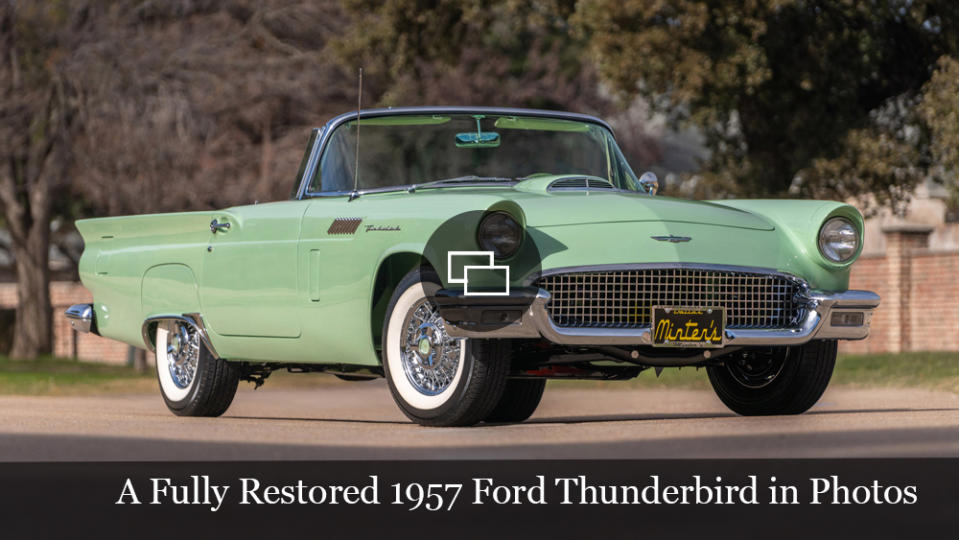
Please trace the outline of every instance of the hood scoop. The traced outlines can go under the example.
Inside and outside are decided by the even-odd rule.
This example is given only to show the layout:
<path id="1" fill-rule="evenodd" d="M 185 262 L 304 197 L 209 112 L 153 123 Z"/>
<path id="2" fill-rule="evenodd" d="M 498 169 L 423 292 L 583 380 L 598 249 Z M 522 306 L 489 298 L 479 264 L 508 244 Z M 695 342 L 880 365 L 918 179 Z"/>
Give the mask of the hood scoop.
<path id="1" fill-rule="evenodd" d="M 547 191 L 551 192 L 558 191 L 578 191 L 601 190 L 614 190 L 615 188 L 612 183 L 602 179 L 587 177 L 565 177 L 554 181 L 547 186 Z"/>

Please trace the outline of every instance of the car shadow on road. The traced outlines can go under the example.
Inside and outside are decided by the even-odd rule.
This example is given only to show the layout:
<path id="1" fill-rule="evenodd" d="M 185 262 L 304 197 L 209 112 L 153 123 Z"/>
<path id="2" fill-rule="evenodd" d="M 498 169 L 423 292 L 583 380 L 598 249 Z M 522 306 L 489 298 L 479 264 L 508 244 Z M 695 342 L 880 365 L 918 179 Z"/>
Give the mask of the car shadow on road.
<path id="1" fill-rule="evenodd" d="M 689 413 L 664 413 L 622 414 L 607 414 L 578 416 L 572 415 L 541 417 L 529 419 L 523 424 L 568 424 L 602 422 L 654 421 L 659 420 L 688 419 L 711 419 L 737 416 L 733 413 L 715 412 L 704 413 L 700 412 L 691 412 Z M 491 424 L 495 425 L 506 425 L 504 424 Z"/>
<path id="2" fill-rule="evenodd" d="M 225 414 L 223 418 L 242 420 L 269 421 L 285 421 L 308 422 L 327 422 L 346 423 L 369 424 L 400 425 L 412 423 L 410 421 L 398 420 L 357 419 L 320 417 L 303 417 L 281 416 L 262 416 L 234 415 Z"/>
<path id="3" fill-rule="evenodd" d="M 667 413 L 663 414 L 618 414 L 587 416 L 566 416 L 535 418 L 522 422 L 522 424 L 571 424 L 596 422 L 639 421 L 648 421 L 678 419 L 708 419 L 728 417 L 736 417 L 734 413 Z M 324 422 L 366 424 L 400 425 L 412 424 L 412 421 L 402 420 L 357 419 L 324 417 L 263 416 L 235 415 L 225 414 L 223 418 L 242 420 L 269 421 Z M 517 423 L 484 423 L 475 427 L 513 425 Z"/>
<path id="4" fill-rule="evenodd" d="M 860 409 L 814 409 L 806 412 L 805 415 L 845 414 L 882 413 L 920 412 L 959 412 L 959 408 L 918 408 L 913 407 L 909 408 L 882 408 Z"/>
<path id="5" fill-rule="evenodd" d="M 657 413 L 605 414 L 577 416 L 572 415 L 540 417 L 527 420 L 522 424 L 535 425 L 603 423 L 612 422 L 632 422 L 674 420 L 734 418 L 741 416 L 731 412 L 691 412 L 687 413 Z M 326 417 L 262 416 L 238 415 L 225 415 L 225 418 L 241 420 L 268 421 L 325 422 L 382 425 L 400 425 L 411 424 L 410 421 L 400 420 L 357 419 Z M 959 412 L 959 408 L 901 408 L 833 409 L 811 410 L 801 415 L 791 416 L 810 416 L 844 414 L 869 414 L 919 412 Z M 492 427 L 514 425 L 516 423 L 488 423 L 479 427 Z"/>
<path id="6" fill-rule="evenodd" d="M 407 440 L 400 442 L 387 437 L 372 444 L 363 444 L 344 436 L 338 441 L 318 440 L 315 444 L 257 441 L 204 441 L 201 434 L 191 440 L 102 435 L 48 434 L 4 434 L 0 439 L 0 461 L 80 461 L 279 460 L 351 459 L 356 460 L 451 459 L 663 459 L 689 458 L 710 459 L 748 458 L 903 457 L 942 457 L 959 456 L 959 426 L 787 433 L 711 434 L 697 437 L 633 438 L 616 441 L 515 442 L 497 441 L 482 436 L 474 444 L 422 446 Z"/>
<path id="7" fill-rule="evenodd" d="M 715 412 L 713 413 L 661 413 L 639 414 L 612 414 L 581 416 L 562 416 L 533 418 L 523 423 L 527 424 L 566 424 L 589 423 L 643 421 L 691 419 L 712 419 L 741 417 L 733 412 Z M 858 414 L 894 413 L 907 412 L 959 412 L 959 408 L 880 408 L 858 409 L 845 408 L 847 409 L 836 409 L 814 410 L 808 411 L 803 415 Z M 509 425 L 500 423 L 488 425 Z"/>

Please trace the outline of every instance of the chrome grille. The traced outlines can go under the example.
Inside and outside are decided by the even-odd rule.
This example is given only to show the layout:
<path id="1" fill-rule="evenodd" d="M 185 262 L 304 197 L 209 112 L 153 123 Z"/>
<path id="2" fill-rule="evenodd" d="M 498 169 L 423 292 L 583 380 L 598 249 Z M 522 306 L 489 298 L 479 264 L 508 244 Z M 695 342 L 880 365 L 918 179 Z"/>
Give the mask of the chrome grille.
<path id="1" fill-rule="evenodd" d="M 637 328 L 650 326 L 652 306 L 723 307 L 726 311 L 726 327 L 731 328 L 788 328 L 798 326 L 804 308 L 801 299 L 801 284 L 783 275 L 685 268 L 657 268 L 649 269 L 565 273 L 541 277 L 536 283 L 552 295 L 546 309 L 555 325 L 562 327 Z"/>

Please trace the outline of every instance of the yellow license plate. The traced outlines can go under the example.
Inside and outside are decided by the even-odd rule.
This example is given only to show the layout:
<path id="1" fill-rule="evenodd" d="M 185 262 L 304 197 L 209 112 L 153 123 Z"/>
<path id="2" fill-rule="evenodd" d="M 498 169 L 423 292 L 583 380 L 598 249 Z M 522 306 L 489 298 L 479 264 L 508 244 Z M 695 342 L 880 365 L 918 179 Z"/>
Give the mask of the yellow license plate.
<path id="1" fill-rule="evenodd" d="M 725 323 L 725 310 L 721 307 L 698 307 L 654 306 L 652 315 L 653 346 L 662 347 L 692 347 L 696 348 L 717 347 L 722 347 Z"/>

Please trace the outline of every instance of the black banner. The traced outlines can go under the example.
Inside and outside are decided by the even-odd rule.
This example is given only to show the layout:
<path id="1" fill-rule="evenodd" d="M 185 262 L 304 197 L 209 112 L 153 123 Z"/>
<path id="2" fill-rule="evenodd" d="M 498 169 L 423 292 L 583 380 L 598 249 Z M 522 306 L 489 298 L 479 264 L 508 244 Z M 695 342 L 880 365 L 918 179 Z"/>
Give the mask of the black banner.
<path id="1" fill-rule="evenodd" d="M 410 461 L 103 463 L 0 463 L 0 510 L 5 538 L 95 537 L 99 538 L 258 537 L 305 534 L 315 537 L 418 537 L 435 534 L 459 538 L 500 537 L 672 537 L 893 538 L 953 535 L 959 522 L 959 459 L 854 459 L 846 460 Z"/>

